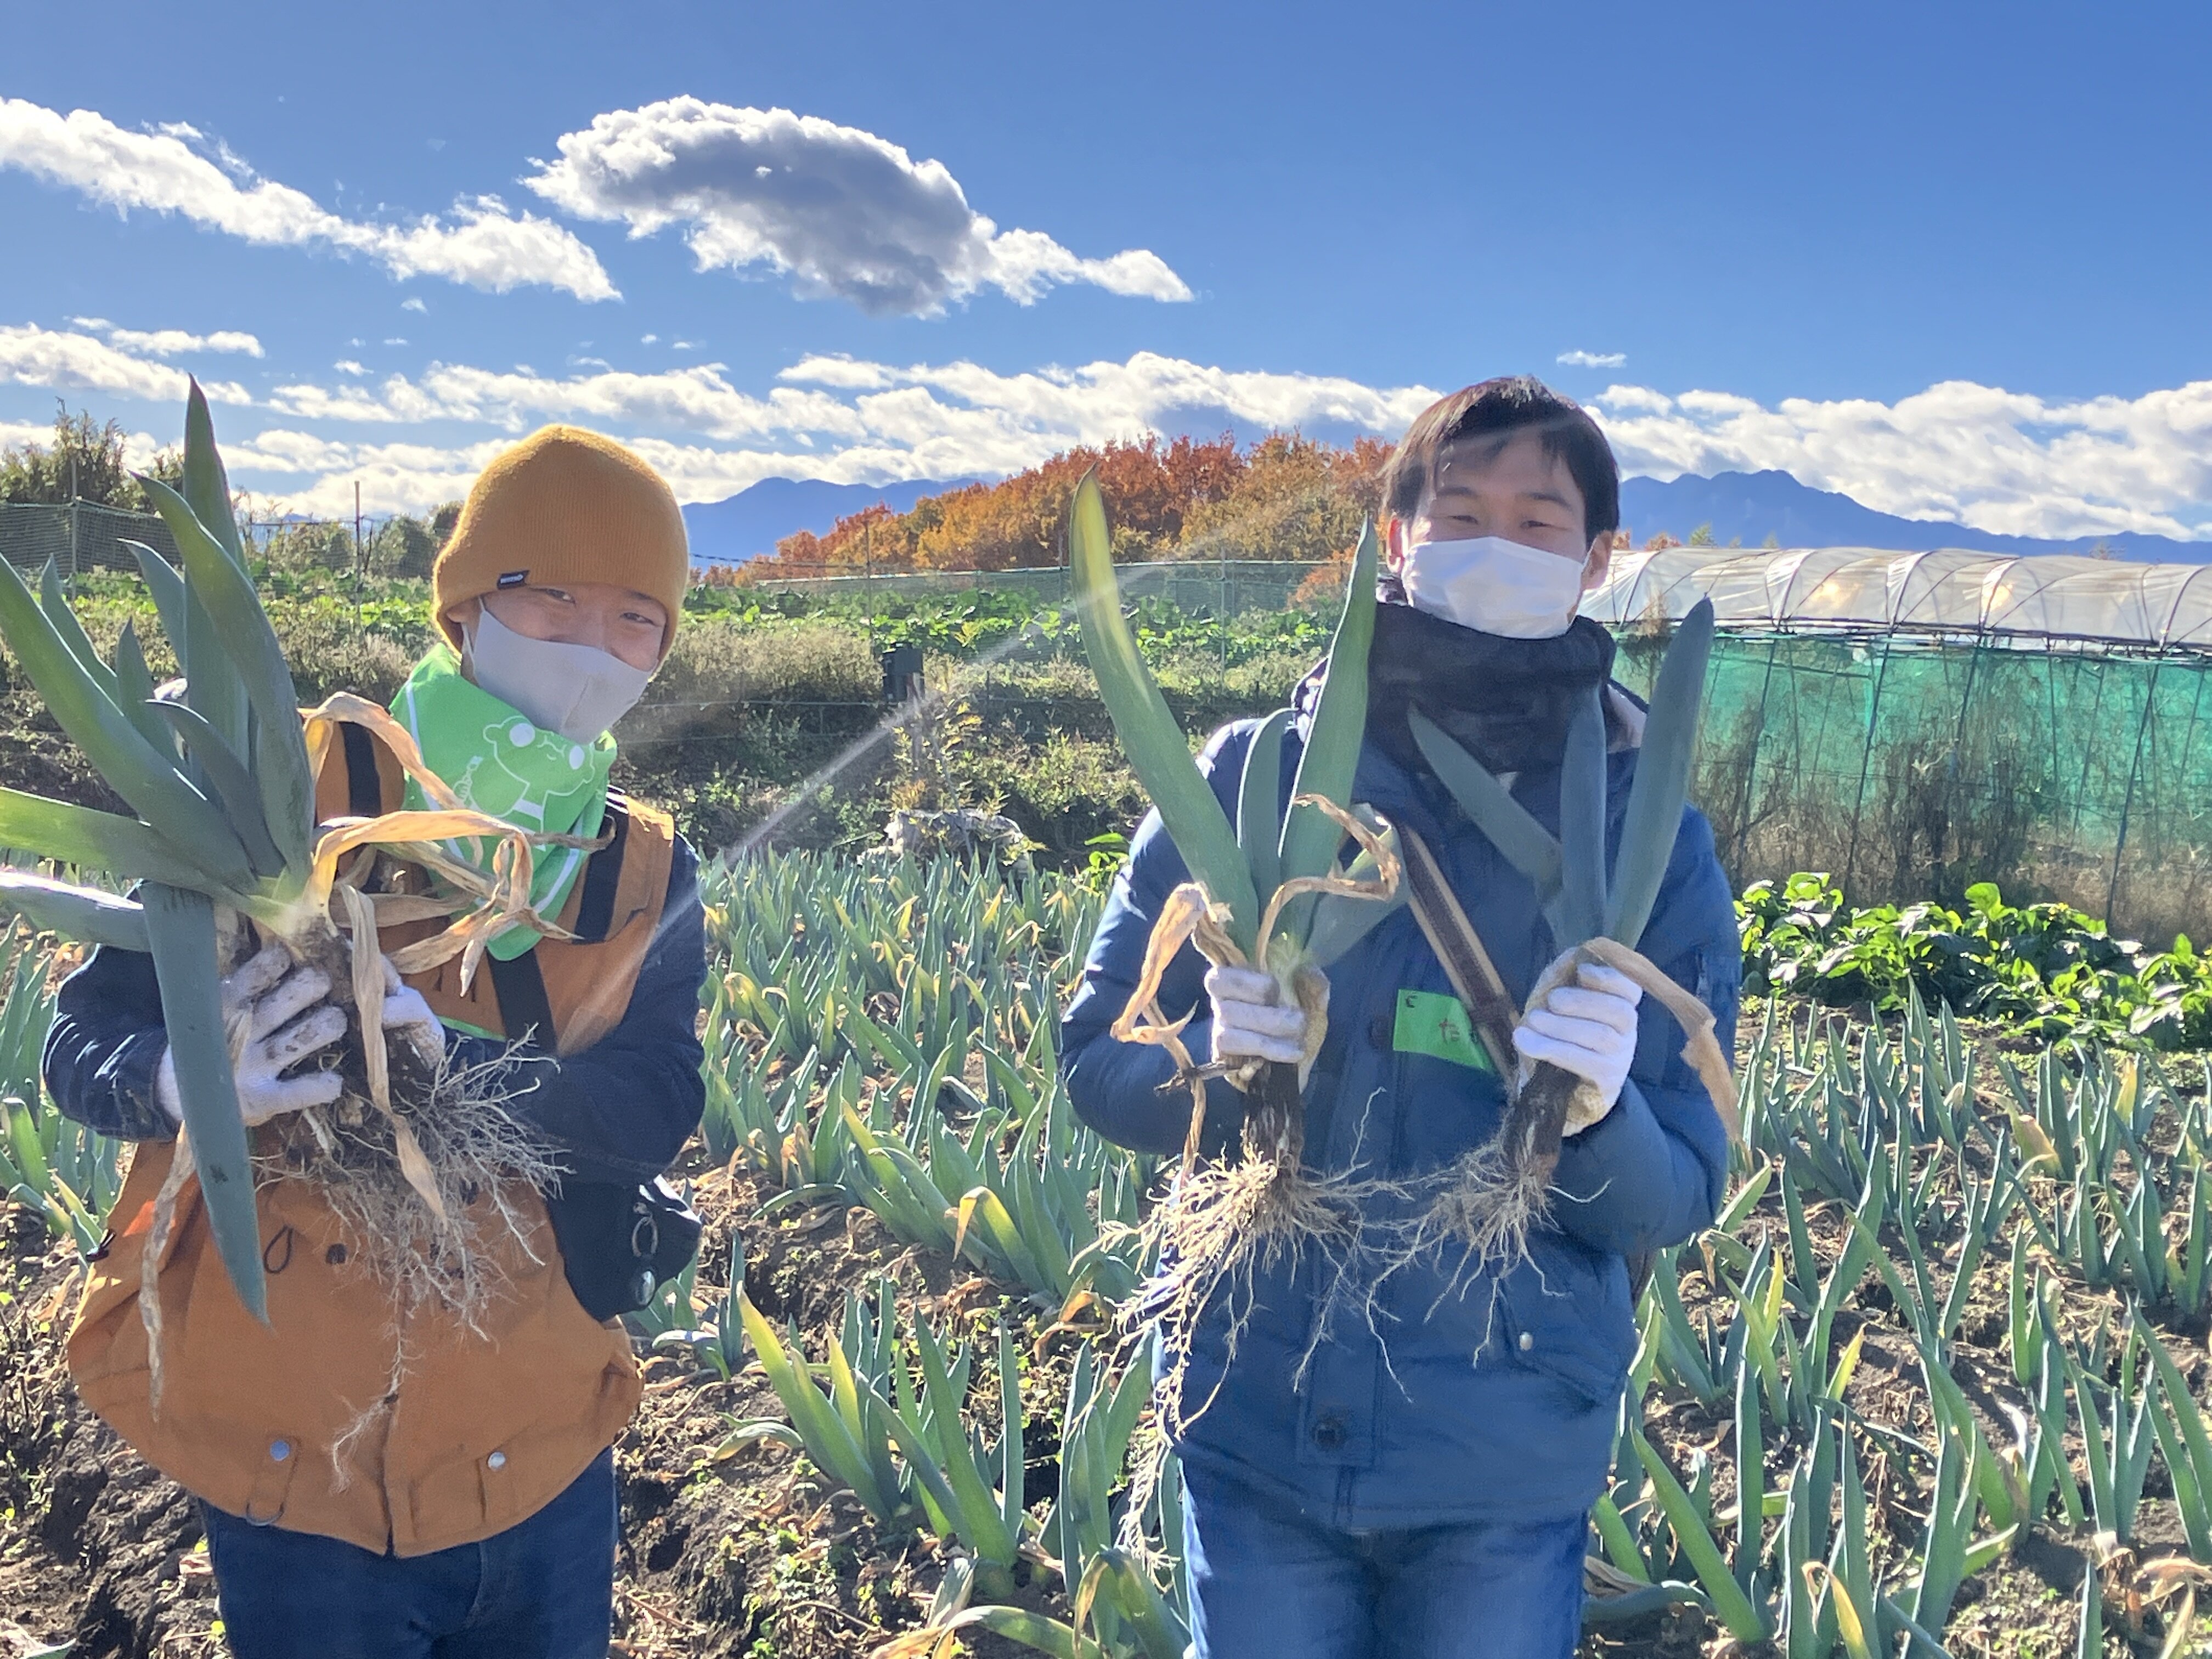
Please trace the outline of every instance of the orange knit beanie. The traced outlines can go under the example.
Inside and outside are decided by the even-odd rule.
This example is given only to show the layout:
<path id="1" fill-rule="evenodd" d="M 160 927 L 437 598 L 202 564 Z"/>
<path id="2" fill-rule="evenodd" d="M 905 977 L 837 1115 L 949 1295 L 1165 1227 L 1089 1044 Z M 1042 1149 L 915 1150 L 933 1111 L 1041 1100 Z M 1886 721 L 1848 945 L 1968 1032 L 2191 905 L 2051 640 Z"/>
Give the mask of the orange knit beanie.
<path id="1" fill-rule="evenodd" d="M 461 635 L 446 613 L 455 605 L 507 586 L 590 582 L 613 583 L 656 599 L 666 606 L 671 618 L 662 654 L 672 641 L 690 579 L 688 546 L 683 517 L 670 487 L 644 459 L 610 437 L 574 427 L 556 424 L 544 428 L 494 458 L 472 486 L 453 534 L 437 557 L 433 568 L 434 617 L 443 635 L 459 650 Z"/>

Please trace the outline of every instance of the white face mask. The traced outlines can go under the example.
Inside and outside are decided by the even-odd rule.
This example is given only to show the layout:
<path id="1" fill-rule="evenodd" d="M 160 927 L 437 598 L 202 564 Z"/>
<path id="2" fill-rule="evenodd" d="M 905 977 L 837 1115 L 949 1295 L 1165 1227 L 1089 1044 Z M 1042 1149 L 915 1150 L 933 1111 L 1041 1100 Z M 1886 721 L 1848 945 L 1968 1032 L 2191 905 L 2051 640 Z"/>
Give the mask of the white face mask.
<path id="1" fill-rule="evenodd" d="M 507 629 L 483 606 L 476 623 L 466 636 L 465 663 L 478 687 L 516 709 L 535 725 L 579 743 L 594 742 L 640 700 L 653 671 L 635 668 L 602 649 L 580 645 L 536 640 Z"/>
<path id="2" fill-rule="evenodd" d="M 1527 639 L 1557 637 L 1573 620 L 1583 593 L 1583 563 L 1499 537 L 1419 542 L 1408 548 L 1399 572 L 1413 606 L 1472 629 L 1504 637 Z"/>

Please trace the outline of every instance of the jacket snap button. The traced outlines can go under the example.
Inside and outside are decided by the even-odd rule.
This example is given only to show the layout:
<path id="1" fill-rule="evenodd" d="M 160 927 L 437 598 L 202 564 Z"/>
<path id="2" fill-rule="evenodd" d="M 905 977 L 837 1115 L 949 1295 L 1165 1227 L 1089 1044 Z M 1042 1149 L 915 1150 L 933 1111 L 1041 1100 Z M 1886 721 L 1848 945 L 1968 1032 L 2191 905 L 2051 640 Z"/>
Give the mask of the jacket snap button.
<path id="1" fill-rule="evenodd" d="M 504 1452 L 496 1450 L 489 1454 L 486 1461 L 489 1468 L 495 1471 L 504 1468 L 507 1459 Z"/>
<path id="2" fill-rule="evenodd" d="M 1371 1045 L 1379 1050 L 1390 1048 L 1393 1037 L 1392 1021 L 1386 1016 L 1377 1015 L 1370 1021 L 1369 1034 Z"/>
<path id="3" fill-rule="evenodd" d="M 333 1243 L 326 1248 L 325 1261 L 328 1265 L 336 1266 L 342 1265 L 347 1261 L 349 1253 L 346 1245 L 342 1243 Z"/>
<path id="4" fill-rule="evenodd" d="M 288 1459 L 291 1453 L 291 1448 L 288 1440 L 280 1438 L 271 1442 L 269 1449 L 269 1454 L 272 1461 L 280 1462 Z"/>
<path id="5" fill-rule="evenodd" d="M 1519 1335 L 1518 1343 L 1519 1349 L 1524 1352 L 1532 1350 L 1534 1344 L 1533 1334 L 1525 1331 Z"/>
<path id="6" fill-rule="evenodd" d="M 1332 1449 L 1342 1445 L 1346 1437 L 1345 1419 L 1340 1413 L 1326 1413 L 1315 1422 L 1311 1436 L 1318 1446 Z"/>

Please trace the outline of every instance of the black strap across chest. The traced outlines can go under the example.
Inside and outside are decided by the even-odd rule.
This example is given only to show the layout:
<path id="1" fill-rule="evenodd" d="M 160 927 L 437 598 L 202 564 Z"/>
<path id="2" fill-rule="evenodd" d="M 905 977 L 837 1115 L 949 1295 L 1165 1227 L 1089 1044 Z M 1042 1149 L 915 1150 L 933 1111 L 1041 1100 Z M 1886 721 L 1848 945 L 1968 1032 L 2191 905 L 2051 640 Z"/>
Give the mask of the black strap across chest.
<path id="1" fill-rule="evenodd" d="M 557 1048 L 557 1033 L 536 947 L 505 962 L 488 953 L 484 959 L 498 997 L 501 1021 L 509 1041 L 519 1041 L 526 1036 L 538 1047 L 550 1052 Z"/>
<path id="2" fill-rule="evenodd" d="M 382 787 L 373 740 L 366 728 L 349 721 L 339 724 L 347 771 L 349 805 L 352 817 L 374 817 L 382 811 Z"/>

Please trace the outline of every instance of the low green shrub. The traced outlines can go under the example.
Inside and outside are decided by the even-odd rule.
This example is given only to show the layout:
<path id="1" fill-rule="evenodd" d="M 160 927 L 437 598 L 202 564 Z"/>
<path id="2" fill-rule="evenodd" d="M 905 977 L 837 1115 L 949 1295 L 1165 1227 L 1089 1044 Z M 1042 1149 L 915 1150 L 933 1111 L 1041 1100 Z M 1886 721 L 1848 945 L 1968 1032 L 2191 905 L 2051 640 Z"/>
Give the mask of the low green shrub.
<path id="1" fill-rule="evenodd" d="M 1933 903 L 1852 908 L 1825 873 L 1799 873 L 1783 881 L 1752 883 L 1738 903 L 1748 994 L 1787 993 L 1834 1005 L 1866 1005 L 1882 1013 L 1901 1010 L 1914 983 L 1929 1005 L 1942 1000 L 1961 1013 L 2002 1023 L 2021 1036 L 2052 1041 L 2076 1038 L 2137 1042 L 2164 1050 L 2212 1048 L 2212 963 L 2197 954 L 2185 933 L 2167 951 L 2148 951 L 2136 941 L 2114 939 L 2095 918 L 2062 904 L 2008 905 L 1993 882 L 1968 886 L 1963 912 Z"/>

